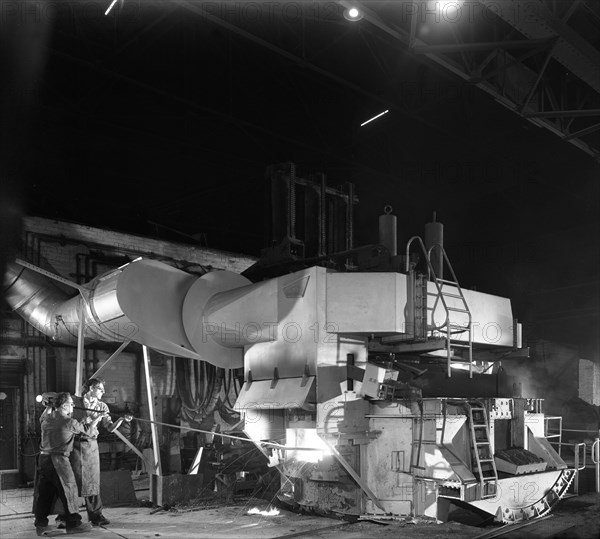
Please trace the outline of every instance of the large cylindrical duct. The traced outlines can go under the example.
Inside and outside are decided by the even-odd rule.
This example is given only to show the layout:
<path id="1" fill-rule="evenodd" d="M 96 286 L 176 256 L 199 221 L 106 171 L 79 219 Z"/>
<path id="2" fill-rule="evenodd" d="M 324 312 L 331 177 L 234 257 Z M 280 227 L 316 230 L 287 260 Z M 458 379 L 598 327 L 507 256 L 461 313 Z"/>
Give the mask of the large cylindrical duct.
<path id="1" fill-rule="evenodd" d="M 198 330 L 204 326 L 204 309 L 210 303 L 220 328 L 217 305 L 223 306 L 223 301 L 212 300 L 213 296 L 251 284 L 246 278 L 230 272 L 212 272 L 199 278 L 160 262 L 152 260 L 139 260 L 95 278 L 84 286 L 84 294 L 70 295 L 59 288 L 50 278 L 11 262 L 5 274 L 5 296 L 9 305 L 30 324 L 56 342 L 72 345 L 76 344 L 80 320 L 83 321 L 85 341 L 123 342 L 129 340 L 149 347 L 165 354 L 207 361 L 219 367 L 236 368 L 243 366 L 243 342 L 220 342 Z M 245 325 L 246 332 L 254 326 Z M 256 336 L 248 334 L 252 340 Z"/>
<path id="2" fill-rule="evenodd" d="M 57 337 L 55 310 L 70 299 L 70 295 L 62 290 L 52 281 L 38 273 L 12 262 L 8 262 L 5 269 L 4 282 L 4 292 L 7 303 L 23 318 L 37 330 L 54 339 Z M 61 342 L 70 342 L 68 335 L 63 335 L 66 339 Z M 77 328 L 75 328 L 75 341 L 76 343 Z"/>
<path id="3" fill-rule="evenodd" d="M 379 216 L 379 243 L 387 248 L 391 256 L 397 256 L 397 221 L 396 216 L 391 214 L 393 208 L 389 205 L 384 207 L 384 214 Z"/>
<path id="4" fill-rule="evenodd" d="M 443 224 L 436 221 L 436 214 L 434 211 L 432 222 L 426 223 L 425 228 L 425 246 L 428 251 L 431 249 L 431 253 L 430 260 L 436 277 L 443 278 L 443 273 L 444 261 L 442 253 L 443 245 Z"/>
<path id="5" fill-rule="evenodd" d="M 8 304 L 29 323 L 56 342 L 73 345 L 77 343 L 79 324 L 83 320 L 84 338 L 87 343 L 99 341 L 116 342 L 130 340 L 144 344 L 163 352 L 197 358 L 197 354 L 192 351 L 183 331 L 177 332 L 177 324 L 181 325 L 181 307 L 177 316 L 172 316 L 178 309 L 173 304 L 183 304 L 183 296 L 196 278 L 169 266 L 152 261 L 141 261 L 132 263 L 97 277 L 83 286 L 84 294 L 69 294 L 59 289 L 52 279 L 15 263 L 9 263 L 5 277 L 5 296 Z M 150 278 L 146 275 L 155 267 L 154 273 Z"/>

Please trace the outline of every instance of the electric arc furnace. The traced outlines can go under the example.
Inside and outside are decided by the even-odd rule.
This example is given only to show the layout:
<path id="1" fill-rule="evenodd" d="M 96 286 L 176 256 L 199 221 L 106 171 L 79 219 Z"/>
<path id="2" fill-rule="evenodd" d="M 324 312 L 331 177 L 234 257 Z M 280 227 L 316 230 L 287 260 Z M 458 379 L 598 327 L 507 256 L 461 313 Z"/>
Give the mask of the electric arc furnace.
<path id="1" fill-rule="evenodd" d="M 543 515 L 564 495 L 576 472 L 567 467 L 546 437 L 542 399 L 457 396 L 450 388 L 460 379 L 470 381 L 494 370 L 496 359 L 521 350 L 521 327 L 514 319 L 509 299 L 461 288 L 442 246 L 413 236 L 393 271 L 334 271 L 319 265 L 254 283 L 239 274 L 216 270 L 199 277 L 154 260 L 139 259 L 94 279 L 85 286 L 86 300 L 81 310 L 79 297 L 69 298 L 38 273 L 12 264 L 6 277 L 8 303 L 32 325 L 59 342 L 76 342 L 81 313 L 85 340 L 134 341 L 166 354 L 206 361 L 223 368 L 243 368 L 245 382 L 236 403 L 249 437 L 281 472 L 281 497 L 299 507 L 345 515 L 378 514 L 425 516 L 445 520 L 450 502 L 472 506 L 507 523 Z M 437 396 L 422 397 L 423 381 L 442 368 L 446 379 Z M 283 448 L 260 445 L 266 441 L 278 442 Z"/>

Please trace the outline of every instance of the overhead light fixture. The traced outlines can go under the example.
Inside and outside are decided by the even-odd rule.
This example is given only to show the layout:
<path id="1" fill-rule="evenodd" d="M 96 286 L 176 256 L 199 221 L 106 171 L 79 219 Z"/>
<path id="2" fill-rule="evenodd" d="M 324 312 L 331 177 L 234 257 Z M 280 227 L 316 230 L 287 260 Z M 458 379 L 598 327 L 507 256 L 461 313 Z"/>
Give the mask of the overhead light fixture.
<path id="1" fill-rule="evenodd" d="M 355 22 L 360 20 L 364 17 L 364 13 L 357 7 L 352 6 L 346 8 L 343 13 L 344 18 L 349 21 Z"/>
<path id="2" fill-rule="evenodd" d="M 108 8 L 105 13 L 105 16 L 108 15 L 108 14 L 113 7 L 117 1 L 118 0 L 113 0 L 109 7 Z"/>
<path id="3" fill-rule="evenodd" d="M 378 114 L 366 121 L 360 124 L 360 127 L 362 127 L 367 124 L 380 117 L 384 115 L 389 112 L 389 109 Z"/>

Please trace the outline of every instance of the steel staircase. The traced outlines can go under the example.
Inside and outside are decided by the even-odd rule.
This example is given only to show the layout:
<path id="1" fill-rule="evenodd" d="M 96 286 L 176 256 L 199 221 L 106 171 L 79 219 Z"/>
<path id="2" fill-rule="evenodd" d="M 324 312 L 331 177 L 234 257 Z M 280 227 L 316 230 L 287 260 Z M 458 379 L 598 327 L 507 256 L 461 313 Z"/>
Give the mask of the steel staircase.
<path id="1" fill-rule="evenodd" d="M 407 241 L 405 267 L 407 274 L 416 273 L 410 267 L 410 247 L 415 240 L 418 244 L 424 256 L 427 267 L 427 278 L 423 275 L 414 275 L 412 280 L 415 284 L 414 299 L 414 339 L 427 339 L 427 331 L 432 337 L 436 333 L 441 333 L 446 338 L 447 375 L 451 378 L 451 369 L 453 364 L 468 362 L 469 368 L 469 377 L 473 375 L 472 348 L 472 317 L 465 298 L 452 266 L 443 247 L 437 243 L 427 250 L 422 239 L 418 236 L 414 236 Z M 448 280 L 437 276 L 431 262 L 431 254 L 436 248 L 439 252 L 443 262 L 449 269 L 452 279 Z M 445 321 L 439 325 L 433 324 L 433 313 L 441 303 L 445 313 Z M 427 281 L 432 281 L 436 287 L 436 293 L 427 293 Z M 428 307 L 427 296 L 436 296 L 432 307 Z M 432 324 L 428 324 L 428 318 L 431 318 Z M 453 359 L 460 356 L 460 361 Z M 458 322 L 462 319 L 463 323 Z"/>

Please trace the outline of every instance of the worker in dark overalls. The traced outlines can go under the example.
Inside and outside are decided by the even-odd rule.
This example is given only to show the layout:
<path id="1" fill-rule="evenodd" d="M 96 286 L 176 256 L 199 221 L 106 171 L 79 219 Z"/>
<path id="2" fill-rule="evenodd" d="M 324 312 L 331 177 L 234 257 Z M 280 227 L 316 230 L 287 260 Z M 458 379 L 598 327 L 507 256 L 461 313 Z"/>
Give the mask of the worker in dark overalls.
<path id="1" fill-rule="evenodd" d="M 85 427 L 71 417 L 73 409 L 73 399 L 69 393 L 59 393 L 51 401 L 49 406 L 40 418 L 41 424 L 41 446 L 37 466 L 34 499 L 34 508 L 36 532 L 38 536 L 44 535 L 48 528 L 48 516 L 51 512 L 56 498 L 61 500 L 65 513 L 65 526 L 68 533 L 77 533 L 91 530 L 91 525 L 82 523 L 78 508 L 79 503 L 76 480 L 69 459 L 73 446 L 75 436 L 84 436 Z"/>

